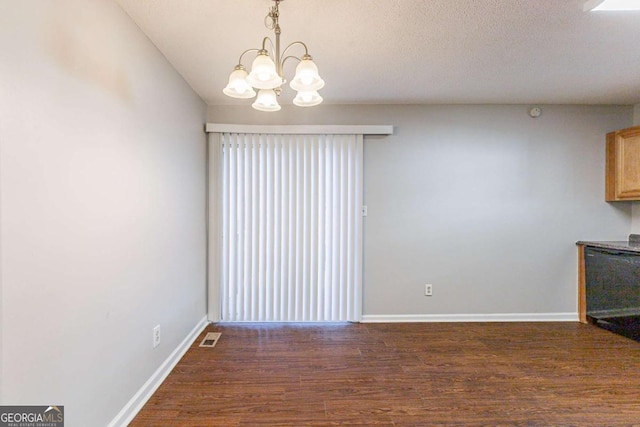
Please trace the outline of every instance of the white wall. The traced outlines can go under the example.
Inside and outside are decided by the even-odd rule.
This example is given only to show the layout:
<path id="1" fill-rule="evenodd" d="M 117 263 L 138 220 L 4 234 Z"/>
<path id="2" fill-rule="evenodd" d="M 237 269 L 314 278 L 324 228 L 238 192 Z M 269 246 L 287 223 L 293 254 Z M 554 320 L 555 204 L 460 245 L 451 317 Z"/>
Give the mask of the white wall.
<path id="1" fill-rule="evenodd" d="M 365 202 L 368 206 L 368 216 L 365 220 L 364 315 L 392 315 L 526 313 L 577 313 L 576 240 L 625 240 L 630 224 L 630 206 L 626 204 L 609 204 L 604 201 L 605 132 L 629 126 L 633 117 L 631 107 L 565 106 L 545 106 L 542 117 L 531 119 L 525 106 L 322 106 L 306 109 L 285 106 L 280 113 L 256 113 L 248 106 L 209 107 L 208 121 L 222 123 L 297 124 L 390 124 L 396 126 L 394 135 L 389 137 L 369 137 L 365 139 Z M 424 297 L 424 283 L 434 283 L 434 297 Z"/>
<path id="2" fill-rule="evenodd" d="M 107 424 L 205 315 L 205 136 L 203 130 L 206 106 L 115 2 L 108 0 L 1 0 L 0 5 L 0 200 L 2 312 L 2 404 L 64 404 L 67 426 L 102 426 Z M 152 327 L 162 325 L 162 344 L 152 349 Z"/>

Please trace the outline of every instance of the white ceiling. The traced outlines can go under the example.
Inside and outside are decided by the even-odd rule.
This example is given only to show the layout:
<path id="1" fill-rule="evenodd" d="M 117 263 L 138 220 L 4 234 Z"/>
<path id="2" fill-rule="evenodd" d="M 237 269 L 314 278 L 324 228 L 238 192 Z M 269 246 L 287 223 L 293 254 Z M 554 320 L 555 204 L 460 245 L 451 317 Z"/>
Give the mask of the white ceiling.
<path id="1" fill-rule="evenodd" d="M 300 39 L 307 44 L 326 84 L 321 93 L 327 104 L 379 104 L 508 103 L 631 104 L 640 103 L 640 12 L 584 12 L 582 0 L 287 0 L 280 4 L 283 45 Z M 259 47 L 263 37 L 273 34 L 264 27 L 264 18 L 273 2 L 268 0 L 116 0 L 202 98 L 210 105 L 249 104 L 249 100 L 234 100 L 221 93 L 243 50 Z M 287 86 L 282 95 L 281 103 L 290 103 L 294 94 Z M 296 65 L 292 62 L 285 70 L 290 79 Z M 245 65 L 250 68 L 252 56 L 247 54 Z"/>

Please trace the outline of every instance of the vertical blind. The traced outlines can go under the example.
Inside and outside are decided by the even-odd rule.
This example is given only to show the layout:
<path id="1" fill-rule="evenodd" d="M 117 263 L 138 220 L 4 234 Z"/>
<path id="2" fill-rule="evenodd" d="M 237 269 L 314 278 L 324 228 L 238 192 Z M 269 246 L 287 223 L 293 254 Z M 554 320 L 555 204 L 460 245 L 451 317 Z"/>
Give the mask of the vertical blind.
<path id="1" fill-rule="evenodd" d="M 220 138 L 222 153 L 222 195 L 221 307 L 221 320 L 226 321 L 359 321 L 361 316 L 362 204 L 362 135 L 297 135 L 222 133 Z"/>

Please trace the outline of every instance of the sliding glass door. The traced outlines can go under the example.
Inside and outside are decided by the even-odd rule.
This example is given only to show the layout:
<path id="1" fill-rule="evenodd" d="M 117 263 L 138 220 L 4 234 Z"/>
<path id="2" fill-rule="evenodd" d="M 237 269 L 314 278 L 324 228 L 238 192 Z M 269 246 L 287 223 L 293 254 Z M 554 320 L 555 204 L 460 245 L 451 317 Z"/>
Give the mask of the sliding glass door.
<path id="1" fill-rule="evenodd" d="M 211 148 L 219 151 L 213 157 L 219 169 L 217 195 L 220 220 L 214 226 L 219 228 L 219 248 L 215 252 L 219 266 L 220 319 L 225 321 L 357 321 L 361 318 L 362 260 L 362 135 L 220 133 Z"/>

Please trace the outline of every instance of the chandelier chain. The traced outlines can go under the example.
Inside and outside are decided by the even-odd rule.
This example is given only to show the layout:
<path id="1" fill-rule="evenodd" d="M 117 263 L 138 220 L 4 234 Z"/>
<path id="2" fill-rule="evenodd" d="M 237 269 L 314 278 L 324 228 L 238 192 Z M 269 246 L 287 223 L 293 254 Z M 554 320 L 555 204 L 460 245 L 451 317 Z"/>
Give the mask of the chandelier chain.
<path id="1" fill-rule="evenodd" d="M 273 7 L 271 7 L 269 12 L 265 18 L 265 27 L 270 30 L 275 30 L 278 32 L 280 31 L 279 24 L 278 19 L 279 21 L 279 4 L 280 0 L 274 0 L 275 4 Z"/>

